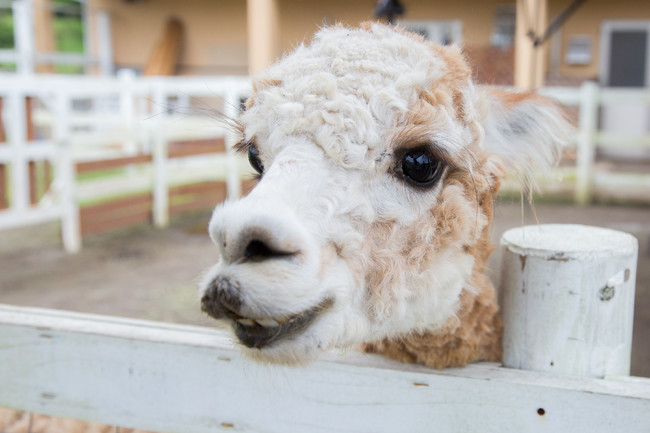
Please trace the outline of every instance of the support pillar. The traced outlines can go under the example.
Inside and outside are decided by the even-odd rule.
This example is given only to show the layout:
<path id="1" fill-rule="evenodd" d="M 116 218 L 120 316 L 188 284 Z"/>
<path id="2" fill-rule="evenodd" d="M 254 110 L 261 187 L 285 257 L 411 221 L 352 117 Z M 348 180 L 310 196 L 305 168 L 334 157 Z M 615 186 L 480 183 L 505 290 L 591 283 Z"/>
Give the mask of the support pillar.
<path id="1" fill-rule="evenodd" d="M 280 53 L 279 46 L 279 19 L 278 0 L 247 0 L 248 53 L 249 75 L 255 75 L 273 63 Z"/>
<path id="2" fill-rule="evenodd" d="M 540 37 L 545 31 L 547 24 L 547 18 L 548 0 L 517 0 L 516 11 L 515 50 L 515 86 L 524 89 L 535 89 L 543 86 L 546 67 L 545 49 L 541 46 L 534 47 L 534 37 Z"/>

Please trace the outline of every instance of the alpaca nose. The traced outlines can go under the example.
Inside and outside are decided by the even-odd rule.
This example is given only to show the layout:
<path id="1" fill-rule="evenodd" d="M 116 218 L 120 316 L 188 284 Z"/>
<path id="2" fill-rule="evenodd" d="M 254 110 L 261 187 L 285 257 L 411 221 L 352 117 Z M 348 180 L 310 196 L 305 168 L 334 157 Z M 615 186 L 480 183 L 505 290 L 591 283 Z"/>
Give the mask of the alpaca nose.
<path id="1" fill-rule="evenodd" d="M 305 254 L 309 248 L 309 237 L 300 223 L 288 212 L 284 212 L 279 215 L 266 213 L 262 214 L 259 210 L 247 208 L 245 202 L 224 206 L 215 213 L 210 224 L 210 234 L 219 248 L 222 260 L 227 263 L 253 263 L 292 258 L 296 256 Z"/>
<path id="2" fill-rule="evenodd" d="M 272 248 L 265 243 L 264 241 L 256 239 L 252 239 L 246 246 L 243 252 L 243 256 L 245 260 L 256 262 L 262 261 L 275 258 L 286 258 L 297 254 L 297 251 L 283 251 Z"/>

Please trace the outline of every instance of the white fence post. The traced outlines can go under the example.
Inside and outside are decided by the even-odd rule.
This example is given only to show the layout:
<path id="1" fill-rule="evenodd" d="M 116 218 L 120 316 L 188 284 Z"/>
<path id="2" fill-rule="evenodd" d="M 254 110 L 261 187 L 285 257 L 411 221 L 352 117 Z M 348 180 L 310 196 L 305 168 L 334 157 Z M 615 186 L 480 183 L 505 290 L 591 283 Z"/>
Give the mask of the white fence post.
<path id="1" fill-rule="evenodd" d="M 577 150 L 575 199 L 577 203 L 583 205 L 588 204 L 591 200 L 591 192 L 594 173 L 595 148 L 596 146 L 595 139 L 598 126 L 599 88 L 597 84 L 593 82 L 584 82 L 580 89 L 580 100 L 579 129 Z"/>
<path id="2" fill-rule="evenodd" d="M 17 58 L 16 71 L 21 74 L 32 74 L 34 70 L 35 49 L 33 23 L 33 12 L 31 0 L 15 1 L 12 3 L 13 13 L 14 33 L 15 49 L 17 53 Z"/>
<path id="3" fill-rule="evenodd" d="M 502 277 L 500 295 L 505 328 L 503 341 L 504 349 L 503 363 L 506 367 L 588 377 L 600 377 L 629 374 L 637 255 L 637 239 L 627 233 L 602 228 L 577 225 L 540 225 L 511 229 L 504 234 L 500 242 L 503 250 Z"/>
<path id="4" fill-rule="evenodd" d="M 8 99 L 12 121 L 7 123 L 8 140 L 12 154 L 10 171 L 11 175 L 11 207 L 18 212 L 25 212 L 29 206 L 29 191 L 28 162 L 26 152 L 27 138 L 26 134 L 27 126 L 25 93 L 18 90 L 10 92 Z"/>
<path id="5" fill-rule="evenodd" d="M 55 104 L 55 120 L 53 126 L 53 138 L 58 148 L 58 176 L 62 185 L 60 201 L 62 210 L 61 223 L 61 230 L 62 240 L 65 250 L 70 253 L 75 253 L 81 250 L 81 235 L 79 209 L 76 196 L 76 177 L 75 160 L 73 156 L 70 141 L 69 113 L 71 100 L 63 91 L 56 93 Z"/>
<path id="6" fill-rule="evenodd" d="M 167 164 L 168 160 L 168 141 L 166 136 L 167 100 L 167 94 L 163 81 L 157 80 L 154 83 L 152 108 L 153 114 L 156 120 L 153 124 L 153 146 L 152 153 L 154 173 L 153 196 L 153 220 L 156 227 L 162 228 L 167 226 L 169 222 L 169 200 Z"/>
<path id="7" fill-rule="evenodd" d="M 125 137 L 124 149 L 131 155 L 136 154 L 138 149 L 137 146 L 137 135 L 135 127 L 136 123 L 135 106 L 136 99 L 134 90 L 135 72 L 130 69 L 124 69 L 119 71 L 118 78 L 120 82 L 120 114 L 123 120 L 126 134 Z"/>
<path id="8" fill-rule="evenodd" d="M 109 76 L 113 74 L 114 65 L 113 64 L 113 54 L 111 30 L 110 21 L 110 17 L 106 11 L 98 11 L 96 15 L 96 22 L 98 46 L 98 53 L 100 73 L 105 76 Z"/>

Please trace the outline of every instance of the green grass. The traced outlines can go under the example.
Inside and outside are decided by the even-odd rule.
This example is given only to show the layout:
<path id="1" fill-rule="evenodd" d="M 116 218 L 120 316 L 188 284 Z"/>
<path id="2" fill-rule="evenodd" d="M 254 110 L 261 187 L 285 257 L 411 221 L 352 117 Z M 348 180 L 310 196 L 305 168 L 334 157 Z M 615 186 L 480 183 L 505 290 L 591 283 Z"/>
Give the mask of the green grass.
<path id="1" fill-rule="evenodd" d="M 65 10 L 65 13 L 55 13 L 52 18 L 54 45 L 57 52 L 74 53 L 80 54 L 84 52 L 84 31 L 82 19 L 82 10 L 78 1 L 72 0 L 58 0 L 54 2 L 57 9 L 61 11 Z M 14 36 L 14 27 L 12 9 L 5 7 L 0 9 L 0 49 L 12 49 L 15 47 Z M 74 74 L 83 73 L 84 67 L 80 65 L 57 64 L 54 69 L 57 73 Z M 15 71 L 17 66 L 13 63 L 0 63 L 0 71 Z"/>

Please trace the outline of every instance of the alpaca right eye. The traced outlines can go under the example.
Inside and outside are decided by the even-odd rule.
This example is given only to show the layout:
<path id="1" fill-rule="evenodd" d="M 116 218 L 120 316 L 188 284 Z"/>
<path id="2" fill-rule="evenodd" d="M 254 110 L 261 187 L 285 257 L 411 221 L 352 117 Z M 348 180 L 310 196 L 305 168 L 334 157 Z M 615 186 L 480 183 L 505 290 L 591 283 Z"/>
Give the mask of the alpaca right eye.
<path id="1" fill-rule="evenodd" d="M 248 151 L 248 158 L 249 162 L 253 169 L 259 173 L 260 175 L 263 174 L 264 168 L 262 163 L 259 157 L 259 150 L 255 146 L 251 145 Z"/>
<path id="2" fill-rule="evenodd" d="M 439 178 L 443 171 L 443 162 L 436 158 L 425 148 L 417 148 L 408 152 L 402 157 L 401 166 L 401 173 L 406 181 L 414 185 L 424 187 L 434 184 Z"/>

